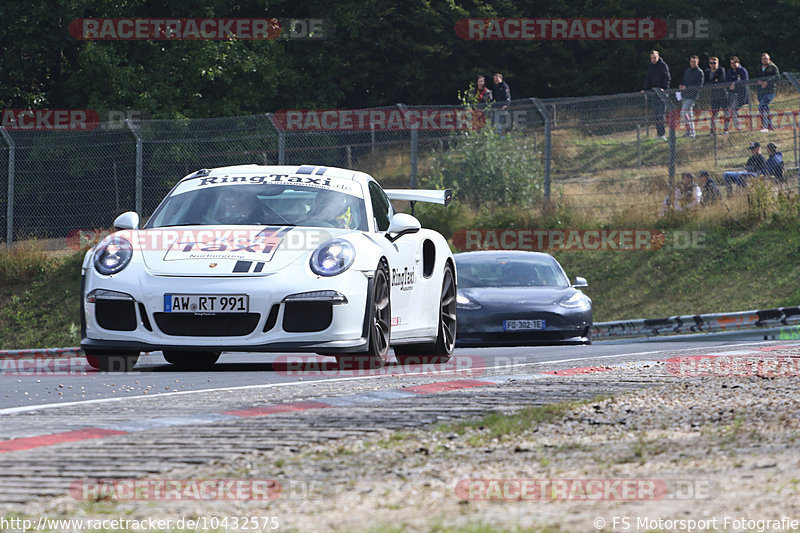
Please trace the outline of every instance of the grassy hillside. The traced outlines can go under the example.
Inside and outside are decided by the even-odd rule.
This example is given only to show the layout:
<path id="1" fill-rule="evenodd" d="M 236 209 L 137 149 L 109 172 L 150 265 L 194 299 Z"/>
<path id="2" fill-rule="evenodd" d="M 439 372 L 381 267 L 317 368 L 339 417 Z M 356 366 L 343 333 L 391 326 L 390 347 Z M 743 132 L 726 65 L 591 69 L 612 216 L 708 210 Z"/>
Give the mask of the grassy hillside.
<path id="1" fill-rule="evenodd" d="M 30 247 L 17 248 L 12 252 L 0 251 L 0 349 L 14 349 L 62 346 L 76 346 L 80 341 L 80 321 L 79 304 L 80 268 L 83 254 L 77 252 L 69 255 L 54 257 Z"/>
<path id="2" fill-rule="evenodd" d="M 694 250 L 679 250 L 595 252 L 563 252 L 554 254 L 571 277 L 578 275 L 587 277 L 590 286 L 585 291 L 594 300 L 596 321 L 602 321 L 626 318 L 648 318 L 682 314 L 705 313 L 796 305 L 800 304 L 800 228 L 796 225 L 785 227 L 770 225 L 747 231 L 718 229 L 705 234 L 705 248 Z"/>
<path id="3" fill-rule="evenodd" d="M 594 302 L 597 321 L 796 305 L 800 302 L 800 225 L 774 222 L 749 230 L 720 227 L 705 232 L 703 249 L 679 250 L 595 252 L 558 252 L 554 254 L 571 277 L 578 275 L 588 278 L 590 287 L 586 291 Z M 79 344 L 79 273 L 82 253 L 53 258 L 30 248 L 0 253 L 0 349 L 36 348 L 50 346 L 73 346 Z"/>

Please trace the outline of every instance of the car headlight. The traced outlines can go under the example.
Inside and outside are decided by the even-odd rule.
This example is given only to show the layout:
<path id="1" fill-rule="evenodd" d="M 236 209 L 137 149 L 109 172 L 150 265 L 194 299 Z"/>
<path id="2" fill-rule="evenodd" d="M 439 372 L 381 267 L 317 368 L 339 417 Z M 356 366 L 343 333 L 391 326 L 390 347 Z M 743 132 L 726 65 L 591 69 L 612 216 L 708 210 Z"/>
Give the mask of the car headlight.
<path id="1" fill-rule="evenodd" d="M 318 275 L 327 277 L 337 275 L 345 271 L 351 266 L 354 261 L 355 255 L 355 249 L 351 243 L 344 239 L 332 239 L 318 247 L 312 254 L 310 260 L 310 267 L 312 271 Z"/>
<path id="2" fill-rule="evenodd" d="M 457 301 L 457 308 L 466 309 L 477 309 L 481 308 L 481 305 L 475 301 L 471 300 L 462 294 L 457 292 L 456 303 Z"/>
<path id="3" fill-rule="evenodd" d="M 129 263 L 133 254 L 133 249 L 131 243 L 125 238 L 118 236 L 110 236 L 100 247 L 95 253 L 94 260 L 95 269 L 101 274 L 108 275 L 116 274 L 125 268 Z"/>
<path id="4" fill-rule="evenodd" d="M 584 309 L 588 309 L 590 306 L 590 301 L 581 292 L 577 292 L 573 294 L 573 295 L 566 299 L 561 301 L 560 305 L 566 308 L 577 309 L 583 308 Z"/>

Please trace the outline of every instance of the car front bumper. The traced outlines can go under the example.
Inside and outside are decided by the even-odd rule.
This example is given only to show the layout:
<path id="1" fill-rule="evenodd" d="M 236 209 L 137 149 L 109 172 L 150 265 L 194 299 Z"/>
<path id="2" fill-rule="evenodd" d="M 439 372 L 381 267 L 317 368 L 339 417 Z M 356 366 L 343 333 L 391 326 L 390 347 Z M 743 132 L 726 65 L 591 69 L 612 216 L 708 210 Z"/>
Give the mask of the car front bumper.
<path id="1" fill-rule="evenodd" d="M 372 282 L 372 273 L 351 270 L 328 279 L 309 272 L 279 272 L 269 276 L 200 278 L 192 277 L 154 276 L 145 271 L 122 273 L 112 277 L 98 275 L 90 270 L 82 282 L 82 349 L 94 351 L 111 351 L 205 350 L 226 351 L 343 353 L 357 351 L 366 347 L 368 308 Z M 218 295 L 247 294 L 249 298 L 249 312 L 230 315 L 223 313 L 169 313 L 164 310 L 164 294 L 199 294 Z M 114 290 L 113 302 L 109 302 L 105 292 L 93 302 L 87 301 L 87 294 Z M 326 291 L 326 297 L 315 295 L 305 296 L 299 301 L 288 296 Z M 331 301 L 331 291 L 343 295 L 346 301 Z"/>

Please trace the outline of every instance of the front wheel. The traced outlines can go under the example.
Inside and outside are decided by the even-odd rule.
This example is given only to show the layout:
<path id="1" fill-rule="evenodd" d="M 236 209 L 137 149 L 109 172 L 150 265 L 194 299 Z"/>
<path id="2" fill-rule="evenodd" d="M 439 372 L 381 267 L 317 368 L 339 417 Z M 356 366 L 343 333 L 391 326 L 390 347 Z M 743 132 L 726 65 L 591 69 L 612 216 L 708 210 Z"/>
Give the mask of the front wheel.
<path id="1" fill-rule="evenodd" d="M 138 361 L 139 356 L 139 352 L 125 351 L 95 350 L 85 350 L 87 363 L 94 368 L 106 372 L 127 372 L 132 370 Z"/>
<path id="2" fill-rule="evenodd" d="M 444 271 L 441 296 L 439 303 L 439 317 L 437 338 L 434 344 L 419 344 L 399 345 L 394 347 L 395 355 L 399 364 L 403 365 L 412 364 L 438 364 L 448 362 L 454 349 L 455 344 L 457 323 L 456 306 L 456 284 L 452 266 L 448 263 L 445 267 Z"/>
<path id="3" fill-rule="evenodd" d="M 363 352 L 336 356 L 340 368 L 346 369 L 363 368 L 378 368 L 384 365 L 388 355 L 391 332 L 391 313 L 390 290 L 388 272 L 385 266 L 380 265 L 376 271 L 373 281 L 368 320 L 367 349 Z"/>
<path id="4" fill-rule="evenodd" d="M 214 365 L 222 353 L 218 351 L 163 351 L 163 355 L 166 361 L 183 369 L 205 369 Z"/>

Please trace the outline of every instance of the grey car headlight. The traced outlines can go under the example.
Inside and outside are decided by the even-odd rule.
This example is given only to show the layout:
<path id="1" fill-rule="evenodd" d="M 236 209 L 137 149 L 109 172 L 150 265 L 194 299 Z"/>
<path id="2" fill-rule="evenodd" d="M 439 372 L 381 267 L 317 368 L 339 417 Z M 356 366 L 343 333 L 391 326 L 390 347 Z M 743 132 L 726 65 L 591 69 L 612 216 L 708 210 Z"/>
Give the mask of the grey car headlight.
<path id="1" fill-rule="evenodd" d="M 95 253 L 94 260 L 94 266 L 97 272 L 104 275 L 110 275 L 118 273 L 122 270 L 129 264 L 133 254 L 133 248 L 131 244 L 127 239 L 117 236 L 111 236 L 103 243 Z"/>
<path id="2" fill-rule="evenodd" d="M 313 272 L 318 275 L 328 277 L 338 275 L 345 271 L 353 264 L 355 257 L 355 249 L 351 243 L 344 239 L 337 238 L 326 242 L 319 246 L 312 254 L 310 260 L 310 267 Z"/>
<path id="3" fill-rule="evenodd" d="M 588 309 L 590 306 L 590 302 L 586 296 L 578 291 L 568 298 L 561 301 L 560 305 L 566 308 L 575 309 Z"/>
<path id="4" fill-rule="evenodd" d="M 457 308 L 466 309 L 479 309 L 482 307 L 478 302 L 471 300 L 465 296 L 461 293 L 457 293 L 456 301 L 457 305 Z"/>

